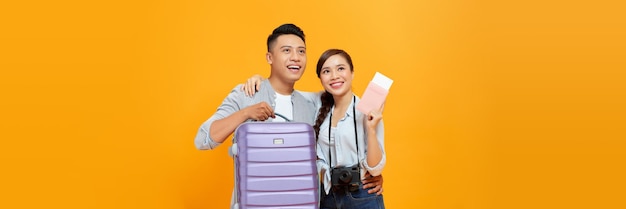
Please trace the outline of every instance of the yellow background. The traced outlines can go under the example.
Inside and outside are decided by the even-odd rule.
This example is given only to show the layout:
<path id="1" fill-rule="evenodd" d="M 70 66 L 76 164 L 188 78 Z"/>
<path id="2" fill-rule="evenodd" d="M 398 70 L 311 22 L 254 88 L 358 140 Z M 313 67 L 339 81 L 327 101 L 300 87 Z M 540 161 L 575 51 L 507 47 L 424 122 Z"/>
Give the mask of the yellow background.
<path id="1" fill-rule="evenodd" d="M 625 154 L 626 150 L 626 8 L 623 1 L 328 1 L 183 1 L 3 1 L 0 5 L 0 140 L 0 208 L 228 208 L 232 186 L 232 162 L 224 145 L 213 151 L 197 151 L 193 145 L 193 139 L 200 124 L 210 116 L 232 88 L 254 74 L 269 75 L 269 67 L 265 61 L 266 37 L 279 24 L 291 22 L 301 26 L 307 35 L 308 69 L 296 88 L 313 92 L 321 89 L 314 72 L 317 59 L 326 48 L 343 48 L 354 58 L 356 77 L 353 90 L 360 94 L 375 72 L 380 71 L 395 80 L 385 108 L 387 166 L 384 172 L 386 208 L 626 208 Z"/>

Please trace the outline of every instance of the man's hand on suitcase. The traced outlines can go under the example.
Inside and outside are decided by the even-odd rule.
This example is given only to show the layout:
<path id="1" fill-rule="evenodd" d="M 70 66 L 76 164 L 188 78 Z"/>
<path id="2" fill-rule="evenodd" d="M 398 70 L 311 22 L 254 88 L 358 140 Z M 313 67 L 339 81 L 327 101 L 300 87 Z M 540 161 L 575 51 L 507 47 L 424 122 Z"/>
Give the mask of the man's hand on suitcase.
<path id="1" fill-rule="evenodd" d="M 377 195 L 381 195 L 383 191 L 383 186 L 382 188 L 383 180 L 382 174 L 378 176 L 372 176 L 368 171 L 365 175 L 365 179 L 363 181 L 362 179 L 363 189 L 373 188 L 369 190 L 368 191 L 369 194 L 376 193 Z"/>
<path id="2" fill-rule="evenodd" d="M 273 110 L 269 104 L 265 102 L 261 102 L 254 105 L 247 107 L 245 112 L 249 119 L 260 121 L 264 121 L 268 119 L 270 118 L 268 117 L 274 118 L 276 117 Z"/>

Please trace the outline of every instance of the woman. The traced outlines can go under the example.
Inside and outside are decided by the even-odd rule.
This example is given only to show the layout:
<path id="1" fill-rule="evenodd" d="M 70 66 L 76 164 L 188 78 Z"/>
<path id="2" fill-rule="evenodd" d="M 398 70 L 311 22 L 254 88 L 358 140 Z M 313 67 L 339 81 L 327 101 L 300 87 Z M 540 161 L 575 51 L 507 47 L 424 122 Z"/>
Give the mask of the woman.
<path id="1" fill-rule="evenodd" d="M 355 110 L 359 100 L 352 92 L 352 81 L 354 77 L 354 70 L 351 58 L 347 52 L 339 49 L 329 49 L 323 53 L 318 61 L 316 72 L 325 91 L 321 96 L 321 105 L 314 128 L 318 137 L 317 151 L 319 160 L 317 164 L 322 178 L 323 192 L 321 197 L 320 208 L 384 208 L 383 197 L 370 194 L 362 188 L 360 180 L 367 171 L 374 176 L 380 175 L 384 167 L 386 160 L 384 149 L 384 131 L 383 127 L 381 109 L 365 114 Z M 357 174 L 359 179 L 350 179 L 348 177 L 356 178 Z"/>

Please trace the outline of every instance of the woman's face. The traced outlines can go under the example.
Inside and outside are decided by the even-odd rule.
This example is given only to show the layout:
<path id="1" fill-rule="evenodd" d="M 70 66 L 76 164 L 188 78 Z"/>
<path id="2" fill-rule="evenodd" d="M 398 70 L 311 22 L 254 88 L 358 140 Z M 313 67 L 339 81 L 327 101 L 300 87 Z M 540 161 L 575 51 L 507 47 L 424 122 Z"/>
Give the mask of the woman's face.
<path id="1" fill-rule="evenodd" d="M 321 70 L 320 71 L 320 80 L 324 89 L 334 96 L 342 96 L 351 91 L 351 85 L 353 77 L 352 69 L 350 69 L 350 66 L 345 58 L 338 54 L 330 57 L 325 61 Z"/>

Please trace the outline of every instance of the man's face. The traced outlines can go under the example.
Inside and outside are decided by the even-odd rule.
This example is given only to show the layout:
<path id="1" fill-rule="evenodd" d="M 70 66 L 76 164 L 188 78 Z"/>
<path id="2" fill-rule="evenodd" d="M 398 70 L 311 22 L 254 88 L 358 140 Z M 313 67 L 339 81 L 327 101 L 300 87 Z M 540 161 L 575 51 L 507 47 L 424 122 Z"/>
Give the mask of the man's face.
<path id="1" fill-rule="evenodd" d="M 268 62 L 271 66 L 272 74 L 281 80 L 290 83 L 294 83 L 301 78 L 306 67 L 307 58 L 306 55 L 306 49 L 304 41 L 296 35 L 289 34 L 287 35 L 282 35 L 278 37 L 266 56 Z"/>

